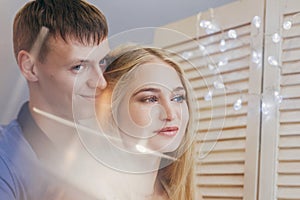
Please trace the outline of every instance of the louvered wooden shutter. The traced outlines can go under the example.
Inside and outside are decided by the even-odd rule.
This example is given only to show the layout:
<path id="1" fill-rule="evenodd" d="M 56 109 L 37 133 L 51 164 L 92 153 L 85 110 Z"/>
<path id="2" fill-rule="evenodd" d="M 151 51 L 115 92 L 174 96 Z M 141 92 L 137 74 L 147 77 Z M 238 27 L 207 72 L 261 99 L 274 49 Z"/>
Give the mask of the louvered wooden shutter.
<path id="1" fill-rule="evenodd" d="M 300 2 L 296 0 L 290 0 L 274 1 L 268 0 L 266 5 L 266 28 L 265 53 L 264 57 L 265 61 L 264 76 L 264 92 L 271 88 L 277 89 L 284 98 L 280 106 L 274 108 L 274 114 L 268 118 L 264 117 L 262 120 L 262 128 L 261 161 L 259 199 L 263 200 L 266 199 L 291 200 L 300 199 Z M 268 57 L 273 55 L 278 59 L 280 66 L 278 67 L 271 66 L 268 62 Z M 272 43 L 270 38 L 275 33 L 279 33 L 282 37 L 281 43 L 276 44 Z M 289 21 L 293 24 L 290 29 L 283 29 L 283 23 Z"/>
<path id="2" fill-rule="evenodd" d="M 235 199 L 256 199 L 257 192 L 259 135 L 260 119 L 260 93 L 262 74 L 262 68 L 251 62 L 251 53 L 254 48 L 258 50 L 262 50 L 262 29 L 253 28 L 251 22 L 254 16 L 259 16 L 263 19 L 264 3 L 257 0 L 253 1 L 247 0 L 232 3 L 214 10 L 214 20 L 222 26 L 222 30 L 213 34 L 207 34 L 201 29 L 197 29 L 199 17 L 204 20 L 210 20 L 211 11 L 203 13 L 166 26 L 164 28 L 177 30 L 183 33 L 188 37 L 180 37 L 172 36 L 163 30 L 158 30 L 156 34 L 156 43 L 189 59 L 182 61 L 181 65 L 194 89 L 199 104 L 200 112 L 197 147 L 197 153 L 196 179 L 197 189 L 202 195 L 204 199 L 220 199 L 224 200 Z M 216 66 L 220 61 L 224 61 L 224 57 L 228 59 L 228 64 L 218 67 L 219 73 L 208 68 L 212 65 Z M 239 111 L 233 109 L 234 102 L 242 97 L 242 107 Z M 222 52 L 219 48 L 220 39 L 226 39 L 227 50 Z M 237 31 L 237 39 L 229 39 L 227 34 L 230 29 Z M 213 93 L 211 101 L 207 101 L 203 98 L 211 89 Z M 214 89 L 214 83 L 219 83 L 225 84 L 225 89 Z M 204 52 L 199 49 L 199 45 L 206 47 Z"/>

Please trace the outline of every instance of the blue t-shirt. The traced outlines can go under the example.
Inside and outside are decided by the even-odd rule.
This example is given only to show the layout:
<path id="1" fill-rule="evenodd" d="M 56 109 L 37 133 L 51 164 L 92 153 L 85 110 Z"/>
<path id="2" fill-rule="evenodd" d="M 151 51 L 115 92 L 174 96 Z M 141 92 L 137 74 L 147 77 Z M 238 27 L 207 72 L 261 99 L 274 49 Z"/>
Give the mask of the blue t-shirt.
<path id="1" fill-rule="evenodd" d="M 5 126 L 0 126 L 0 200 L 54 200 L 61 199 L 67 200 L 84 199 L 82 200 L 93 199 L 76 188 L 55 176 L 43 167 L 41 161 L 59 163 L 60 157 L 60 153 L 54 146 L 50 140 L 36 124 L 31 115 L 27 102 L 22 107 L 16 120 Z"/>

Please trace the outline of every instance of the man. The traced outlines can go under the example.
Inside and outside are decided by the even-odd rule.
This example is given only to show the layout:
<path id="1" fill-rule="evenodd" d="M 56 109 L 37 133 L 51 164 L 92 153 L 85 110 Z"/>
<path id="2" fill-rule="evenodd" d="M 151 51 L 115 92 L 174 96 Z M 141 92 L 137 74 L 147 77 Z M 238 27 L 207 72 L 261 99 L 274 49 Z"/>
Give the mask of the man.
<path id="1" fill-rule="evenodd" d="M 71 128 L 54 121 L 35 112 L 34 107 L 56 116 L 73 122 L 75 114 L 77 119 L 86 119 L 93 115 L 92 105 L 95 99 L 102 89 L 106 87 L 106 82 L 102 74 L 106 67 L 105 56 L 109 50 L 108 44 L 106 40 L 108 32 L 106 20 L 103 14 L 95 7 L 82 0 L 35 0 L 27 3 L 15 16 L 13 28 L 13 40 L 15 57 L 21 72 L 27 81 L 29 89 L 29 102 L 25 103 L 21 109 L 16 120 L 12 121 L 9 125 L 0 127 L 0 199 L 6 200 L 77 199 L 88 199 L 88 195 L 78 191 L 70 183 L 54 173 L 53 167 L 57 165 L 62 166 L 66 163 L 67 150 L 74 140 L 75 131 Z"/>

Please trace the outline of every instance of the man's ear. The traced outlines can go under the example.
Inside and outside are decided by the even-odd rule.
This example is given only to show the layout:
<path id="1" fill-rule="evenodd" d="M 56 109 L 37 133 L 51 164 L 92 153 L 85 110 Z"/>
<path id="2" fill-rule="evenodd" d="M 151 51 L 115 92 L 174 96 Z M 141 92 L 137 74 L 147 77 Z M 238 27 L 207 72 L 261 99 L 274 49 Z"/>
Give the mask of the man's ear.
<path id="1" fill-rule="evenodd" d="M 35 59 L 27 51 L 21 50 L 18 54 L 18 59 L 17 57 L 19 67 L 21 72 L 25 78 L 29 81 L 33 82 L 38 81 L 38 78 L 35 63 Z"/>

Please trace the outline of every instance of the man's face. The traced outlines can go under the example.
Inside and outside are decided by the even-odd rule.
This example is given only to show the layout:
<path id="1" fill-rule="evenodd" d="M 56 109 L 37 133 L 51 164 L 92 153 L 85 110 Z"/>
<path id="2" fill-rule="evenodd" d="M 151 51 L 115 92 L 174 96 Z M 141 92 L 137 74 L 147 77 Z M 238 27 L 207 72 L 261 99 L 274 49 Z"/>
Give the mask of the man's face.
<path id="1" fill-rule="evenodd" d="M 30 93 L 36 93 L 31 101 L 43 110 L 67 119 L 73 119 L 73 115 L 75 114 L 77 119 L 82 119 L 92 117 L 94 114 L 94 104 L 95 98 L 99 95 L 100 91 L 106 87 L 106 82 L 102 74 L 106 67 L 105 55 L 109 52 L 108 42 L 105 40 L 98 46 L 85 46 L 77 42 L 71 41 L 67 43 L 62 38 L 50 38 L 48 44 L 49 50 L 43 62 L 35 62 L 38 79 Z"/>

